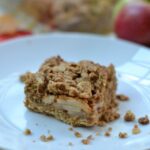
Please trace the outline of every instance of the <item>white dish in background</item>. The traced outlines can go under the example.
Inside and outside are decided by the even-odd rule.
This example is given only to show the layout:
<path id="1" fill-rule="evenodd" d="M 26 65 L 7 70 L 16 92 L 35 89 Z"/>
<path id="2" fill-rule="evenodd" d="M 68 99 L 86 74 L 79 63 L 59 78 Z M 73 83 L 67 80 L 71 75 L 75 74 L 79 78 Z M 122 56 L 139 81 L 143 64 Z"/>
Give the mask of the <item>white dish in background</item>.
<path id="1" fill-rule="evenodd" d="M 137 135 L 132 135 L 131 131 L 135 123 L 127 123 L 123 121 L 123 115 L 127 110 L 131 110 L 136 114 L 137 118 L 141 116 L 148 115 L 150 118 L 150 53 L 149 49 L 112 38 L 86 34 L 73 34 L 58 33 L 54 34 L 33 36 L 2 43 L 0 46 L 0 66 L 1 70 L 0 77 L 0 147 L 7 149 L 24 150 L 30 150 L 50 149 L 65 150 L 69 149 L 76 150 L 95 150 L 104 149 L 108 150 L 125 149 L 135 149 L 141 150 L 150 148 L 150 125 L 142 126 L 140 124 L 141 133 Z M 23 103 L 24 99 L 24 88 L 23 84 L 19 82 L 19 76 L 26 71 L 36 71 L 45 59 L 55 55 L 61 55 L 65 60 L 72 61 L 78 61 L 82 59 L 86 59 L 106 65 L 112 63 L 116 65 L 118 80 L 118 93 L 123 93 L 129 96 L 130 100 L 127 102 L 121 102 L 119 107 L 121 116 L 118 120 L 108 124 L 106 127 L 81 128 L 76 128 L 76 130 L 82 133 L 84 138 L 90 134 L 95 135 L 97 131 L 100 131 L 100 136 L 96 136 L 94 140 L 88 145 L 84 145 L 81 143 L 81 139 L 75 137 L 72 132 L 68 130 L 70 126 L 51 117 L 47 117 L 30 111 L 25 108 Z M 48 135 L 48 129 L 55 138 L 55 141 L 44 143 L 39 140 L 40 135 L 44 134 Z M 118 132 L 128 132 L 128 138 L 124 139 L 118 139 Z M 111 137 L 105 137 L 104 134 L 108 127 L 112 127 L 113 128 Z M 26 136 L 22 133 L 26 128 L 30 128 L 34 134 L 30 136 Z M 73 143 L 73 147 L 68 145 L 69 141 Z"/>

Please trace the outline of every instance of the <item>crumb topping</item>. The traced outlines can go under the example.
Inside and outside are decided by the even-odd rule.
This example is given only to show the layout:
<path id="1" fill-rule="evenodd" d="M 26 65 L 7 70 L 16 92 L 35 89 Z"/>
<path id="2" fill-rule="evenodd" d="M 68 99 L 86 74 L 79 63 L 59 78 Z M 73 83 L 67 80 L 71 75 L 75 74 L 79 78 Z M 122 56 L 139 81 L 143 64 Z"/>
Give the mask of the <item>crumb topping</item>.
<path id="1" fill-rule="evenodd" d="M 84 99 L 89 99 L 93 98 L 96 99 L 100 97 L 101 95 L 101 91 L 106 85 L 107 87 L 107 80 L 111 81 L 112 80 L 116 80 L 115 76 L 111 75 L 115 72 L 113 64 L 108 67 L 105 67 L 98 64 L 96 64 L 90 61 L 81 61 L 78 63 L 70 63 L 66 62 L 61 58 L 58 55 L 57 57 L 53 57 L 45 61 L 45 62 L 41 67 L 38 72 L 34 74 L 29 72 L 24 75 L 20 77 L 22 81 L 26 83 L 32 80 L 32 84 L 36 83 L 35 88 L 39 88 L 32 92 L 39 94 L 39 95 L 44 92 L 43 89 L 46 85 L 48 91 L 44 91 L 46 92 L 59 95 L 67 95 L 72 97 L 76 97 Z M 31 89 L 27 89 L 25 90 L 29 90 Z"/>
<path id="2" fill-rule="evenodd" d="M 25 106 L 30 109 L 34 111 L 49 115 L 53 114 L 53 116 L 71 125 L 78 126 L 84 126 L 103 125 L 111 121 L 118 119 L 120 115 L 117 112 L 117 104 L 115 95 L 117 83 L 116 84 L 115 70 L 113 64 L 107 67 L 94 63 L 90 61 L 81 61 L 77 63 L 73 63 L 67 62 L 58 56 L 57 57 L 53 57 L 45 61 L 44 63 L 36 73 L 27 73 L 24 81 L 25 83 L 25 92 L 26 96 L 25 101 Z M 49 105 L 51 110 L 44 110 Z M 75 117 L 71 117 L 75 115 Z"/>
<path id="3" fill-rule="evenodd" d="M 128 122 L 134 121 L 135 120 L 135 116 L 133 112 L 129 110 L 129 112 L 128 110 L 124 116 L 124 120 Z"/>

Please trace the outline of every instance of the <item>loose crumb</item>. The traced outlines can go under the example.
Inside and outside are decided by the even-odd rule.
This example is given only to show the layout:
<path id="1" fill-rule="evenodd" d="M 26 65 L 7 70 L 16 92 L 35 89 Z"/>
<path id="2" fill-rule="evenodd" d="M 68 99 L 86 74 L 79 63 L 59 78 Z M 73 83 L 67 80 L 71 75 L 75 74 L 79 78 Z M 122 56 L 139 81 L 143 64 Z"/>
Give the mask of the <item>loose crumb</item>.
<path id="1" fill-rule="evenodd" d="M 73 131 L 73 128 L 71 127 L 69 128 L 68 129 L 68 130 Z"/>
<path id="2" fill-rule="evenodd" d="M 141 131 L 139 127 L 137 126 L 139 125 L 134 125 L 133 129 L 132 130 L 132 134 L 139 134 Z"/>
<path id="3" fill-rule="evenodd" d="M 101 134 L 98 132 L 96 132 L 96 136 L 99 136 Z"/>
<path id="4" fill-rule="evenodd" d="M 52 135 L 48 135 L 47 138 L 45 135 L 41 135 L 40 138 L 41 141 L 46 142 L 54 140 L 54 137 Z"/>
<path id="5" fill-rule="evenodd" d="M 145 125 L 149 124 L 150 120 L 149 122 L 149 119 L 147 115 L 144 117 L 140 117 L 138 120 L 139 123 L 143 125 Z"/>
<path id="6" fill-rule="evenodd" d="M 135 119 L 135 114 L 131 111 L 129 109 L 129 112 L 128 110 L 124 116 L 124 120 L 128 122 L 134 121 Z"/>
<path id="7" fill-rule="evenodd" d="M 54 137 L 52 135 L 48 135 L 47 138 L 48 141 L 54 140 Z"/>
<path id="8" fill-rule="evenodd" d="M 88 139 L 83 139 L 81 142 L 86 145 L 90 144 L 90 140 Z"/>
<path id="9" fill-rule="evenodd" d="M 112 130 L 111 126 L 110 128 L 109 126 L 108 131 L 111 132 Z"/>
<path id="10" fill-rule="evenodd" d="M 33 132 L 29 129 L 25 129 L 24 134 L 27 135 L 31 135 L 32 133 Z"/>
<path id="11" fill-rule="evenodd" d="M 81 133 L 77 132 L 75 132 L 74 135 L 78 138 L 82 137 Z"/>
<path id="12" fill-rule="evenodd" d="M 90 135 L 86 138 L 89 140 L 93 140 L 94 139 L 92 135 Z"/>
<path id="13" fill-rule="evenodd" d="M 71 142 L 68 143 L 69 146 L 73 146 L 73 143 Z"/>
<path id="14" fill-rule="evenodd" d="M 124 101 L 125 101 L 129 100 L 129 97 L 123 94 L 119 94 L 116 96 L 117 100 Z"/>
<path id="15" fill-rule="evenodd" d="M 106 131 L 104 135 L 107 137 L 109 137 L 111 135 L 107 130 L 107 133 Z"/>
<path id="16" fill-rule="evenodd" d="M 125 132 L 120 132 L 119 134 L 119 138 L 127 138 L 127 133 Z"/>

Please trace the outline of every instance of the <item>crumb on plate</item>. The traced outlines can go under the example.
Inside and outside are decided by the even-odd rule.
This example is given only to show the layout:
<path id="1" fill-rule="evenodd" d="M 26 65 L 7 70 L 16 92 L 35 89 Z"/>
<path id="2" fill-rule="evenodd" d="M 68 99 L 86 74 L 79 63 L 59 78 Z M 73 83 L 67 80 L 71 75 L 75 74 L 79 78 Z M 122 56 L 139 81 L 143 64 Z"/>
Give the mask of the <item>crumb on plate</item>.
<path id="1" fill-rule="evenodd" d="M 86 145 L 90 144 L 90 140 L 88 139 L 83 139 L 81 142 Z"/>
<path id="2" fill-rule="evenodd" d="M 24 134 L 27 135 L 31 135 L 32 133 L 32 131 L 31 130 L 27 128 L 26 130 L 25 128 Z"/>
<path id="3" fill-rule="evenodd" d="M 107 130 L 104 135 L 107 137 L 109 137 L 111 135 Z"/>
<path id="4" fill-rule="evenodd" d="M 101 134 L 98 132 L 96 132 L 96 136 L 99 136 Z"/>
<path id="5" fill-rule="evenodd" d="M 129 100 L 129 97 L 123 94 L 117 94 L 116 96 L 117 100 L 121 101 L 125 101 Z"/>
<path id="6" fill-rule="evenodd" d="M 82 134 L 78 132 L 75 132 L 74 135 L 78 138 L 82 137 Z"/>
<path id="7" fill-rule="evenodd" d="M 127 133 L 125 132 L 120 132 L 119 134 L 119 138 L 127 138 Z"/>
<path id="8" fill-rule="evenodd" d="M 139 125 L 134 125 L 133 129 L 132 130 L 132 134 L 139 134 L 141 131 L 139 127 L 137 126 Z"/>
<path id="9" fill-rule="evenodd" d="M 131 111 L 129 109 L 129 112 L 128 110 L 124 116 L 124 120 L 128 122 L 134 121 L 135 119 L 135 114 Z"/>
<path id="10" fill-rule="evenodd" d="M 68 129 L 68 130 L 73 131 L 73 128 L 71 127 L 69 128 Z"/>
<path id="11" fill-rule="evenodd" d="M 73 146 L 73 143 L 71 142 L 68 143 L 69 146 Z"/>
<path id="12" fill-rule="evenodd" d="M 46 142 L 54 140 L 54 137 L 52 135 L 44 136 L 46 135 L 41 135 L 40 138 L 41 141 Z"/>
<path id="13" fill-rule="evenodd" d="M 149 124 L 149 119 L 147 115 L 144 117 L 140 117 L 138 120 L 139 123 L 143 125 L 145 125 Z"/>
<path id="14" fill-rule="evenodd" d="M 110 133 L 112 131 L 112 127 L 109 127 L 108 130 Z"/>

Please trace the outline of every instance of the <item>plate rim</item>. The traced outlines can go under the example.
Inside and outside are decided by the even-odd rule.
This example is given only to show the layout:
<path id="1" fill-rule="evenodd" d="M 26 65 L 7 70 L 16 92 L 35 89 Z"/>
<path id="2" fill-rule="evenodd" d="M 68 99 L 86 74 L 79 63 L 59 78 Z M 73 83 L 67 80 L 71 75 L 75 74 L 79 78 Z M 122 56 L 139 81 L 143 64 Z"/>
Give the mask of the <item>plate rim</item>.
<path id="1" fill-rule="evenodd" d="M 87 38 L 91 37 L 97 39 L 106 39 L 111 41 L 112 40 L 119 43 L 124 44 L 126 44 L 132 46 L 137 47 L 137 51 L 140 48 L 144 48 L 144 50 L 146 50 L 150 52 L 150 48 L 147 47 L 143 45 L 141 45 L 137 43 L 132 42 L 124 39 L 119 38 L 112 34 L 108 35 L 103 35 L 91 33 L 72 32 L 53 32 L 49 33 L 45 33 L 29 35 L 22 37 L 18 37 L 4 41 L 1 43 L 0 44 L 0 51 L 2 46 L 6 46 L 12 44 L 19 43 L 17 42 L 22 42 L 31 41 L 35 39 L 52 38 L 64 37 L 67 38 Z"/>

